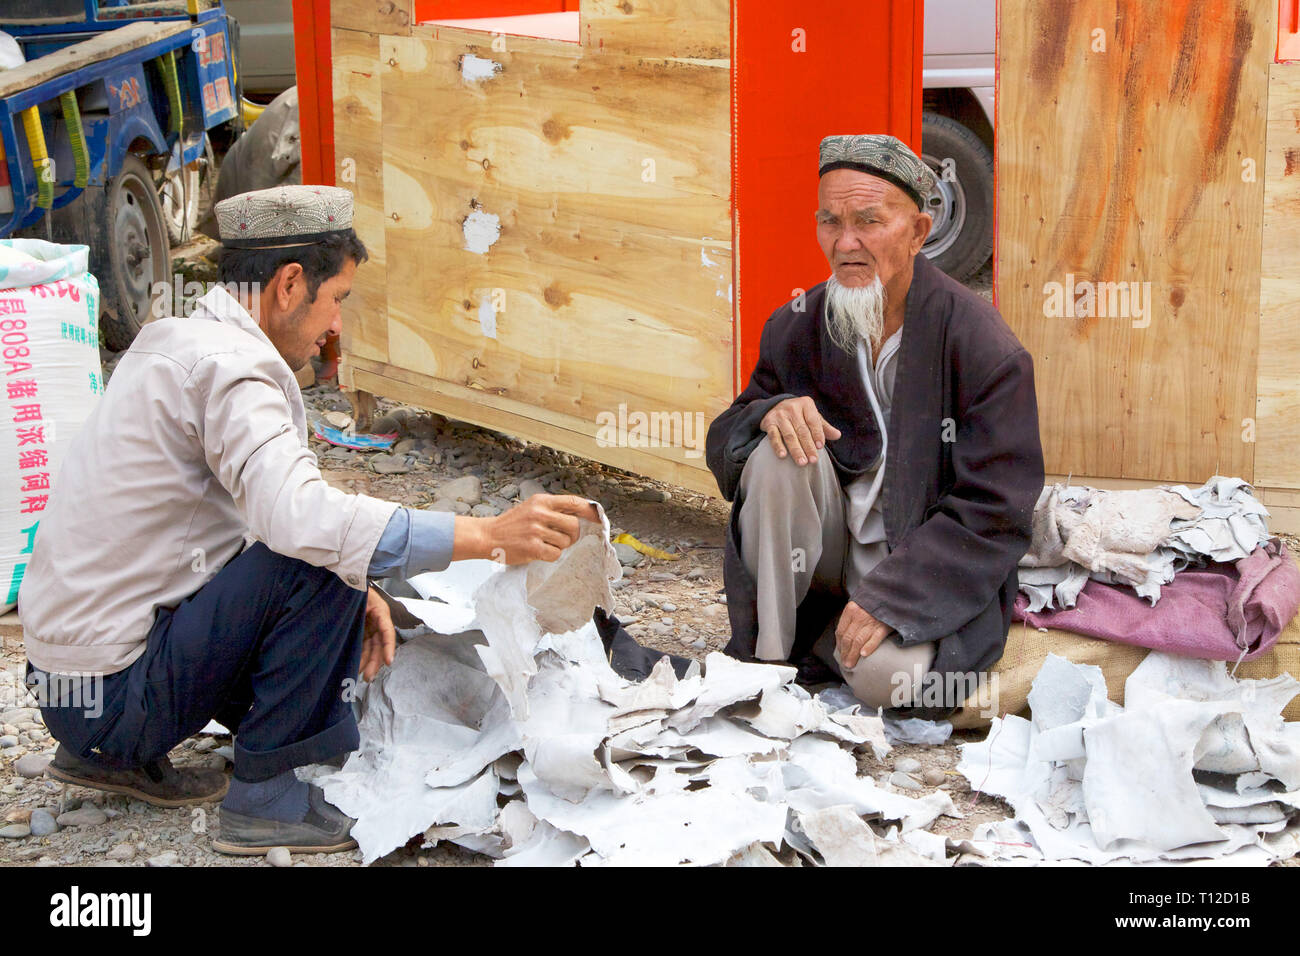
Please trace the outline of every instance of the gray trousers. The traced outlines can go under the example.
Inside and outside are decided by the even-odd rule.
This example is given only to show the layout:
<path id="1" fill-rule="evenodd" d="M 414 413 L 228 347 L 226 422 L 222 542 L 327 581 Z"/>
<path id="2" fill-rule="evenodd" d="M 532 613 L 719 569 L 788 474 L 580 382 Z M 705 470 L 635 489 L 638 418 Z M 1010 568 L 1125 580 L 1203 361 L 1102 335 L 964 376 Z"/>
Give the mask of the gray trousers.
<path id="1" fill-rule="evenodd" d="M 743 500 L 739 516 L 742 561 L 756 582 L 758 622 L 756 657 L 762 660 L 788 660 L 793 648 L 797 607 L 806 596 L 813 582 L 851 594 L 874 562 L 867 547 L 854 540 L 847 530 L 844 494 L 828 454 L 821 450 L 816 462 L 799 467 L 791 457 L 779 458 L 765 438 L 750 456 L 739 481 Z M 893 633 L 851 669 L 842 667 L 835 645 L 835 619 L 815 645 L 814 652 L 844 679 L 855 695 L 870 708 L 910 705 L 934 659 L 934 643 L 903 647 Z"/>

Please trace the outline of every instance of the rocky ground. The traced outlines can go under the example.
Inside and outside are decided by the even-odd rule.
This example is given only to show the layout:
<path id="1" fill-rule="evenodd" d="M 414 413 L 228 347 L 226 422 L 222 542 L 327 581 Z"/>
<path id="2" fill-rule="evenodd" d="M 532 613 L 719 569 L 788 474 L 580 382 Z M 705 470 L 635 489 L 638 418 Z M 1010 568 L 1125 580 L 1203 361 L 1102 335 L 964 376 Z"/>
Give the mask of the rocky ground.
<path id="1" fill-rule="evenodd" d="M 495 514 L 536 491 L 578 493 L 601 501 L 616 531 L 627 531 L 644 544 L 676 556 L 674 560 L 653 559 L 621 545 L 625 579 L 617 584 L 618 615 L 643 645 L 699 659 L 725 645 L 728 629 L 721 568 L 727 508 L 722 500 L 640 478 L 593 462 L 415 409 L 381 400 L 376 431 L 390 427 L 402 436 L 391 454 L 355 452 L 311 441 L 327 480 L 339 488 L 394 500 L 412 507 L 443 509 L 478 515 Z M 266 859 L 225 857 L 209 849 L 217 824 L 216 805 L 173 810 L 152 807 L 127 797 L 59 784 L 43 774 L 55 745 L 21 683 L 25 660 L 19 636 L 6 638 L 0 651 L 0 864 L 52 865 L 265 866 Z M 860 769 L 884 782 L 895 772 L 894 783 L 921 793 L 937 785 L 950 790 L 965 819 L 940 818 L 931 829 L 944 834 L 969 835 L 977 823 L 1007 815 L 1007 808 L 997 799 L 974 794 L 956 771 L 958 741 L 982 736 L 958 733 L 950 743 L 939 747 L 899 746 L 881 763 L 868 754 L 861 757 Z M 485 865 L 491 860 L 448 844 L 423 849 L 418 838 L 374 865 Z M 202 735 L 183 742 L 170 756 L 177 765 L 228 766 L 229 739 Z M 304 389 L 309 420 L 351 410 L 346 398 L 331 381 Z M 279 865 L 360 866 L 357 853 L 275 859 Z M 117 356 L 105 353 L 105 374 L 110 375 Z"/>

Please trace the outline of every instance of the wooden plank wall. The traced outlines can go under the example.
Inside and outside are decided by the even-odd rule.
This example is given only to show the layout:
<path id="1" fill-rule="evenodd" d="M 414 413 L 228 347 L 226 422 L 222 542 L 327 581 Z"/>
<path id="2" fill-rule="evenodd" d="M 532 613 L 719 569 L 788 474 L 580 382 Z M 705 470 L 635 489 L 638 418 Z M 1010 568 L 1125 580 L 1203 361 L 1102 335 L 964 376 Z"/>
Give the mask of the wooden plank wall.
<path id="1" fill-rule="evenodd" d="M 1216 473 L 1254 478 L 1255 444 L 1247 440 L 1247 421 L 1255 418 L 1256 367 L 1260 340 L 1260 278 L 1266 102 L 1275 28 L 1276 0 L 1000 0 L 997 291 L 1000 310 L 1035 358 L 1047 471 L 1095 477 L 1201 482 Z M 1049 283 L 1060 283 L 1063 300 L 1071 276 L 1074 283 L 1137 282 L 1145 315 L 1081 316 L 1087 298 L 1076 301 L 1076 314 L 1050 315 Z"/>
<path id="2" fill-rule="evenodd" d="M 681 484 L 714 491 L 712 479 L 690 442 L 732 399 L 732 368 L 729 62 L 679 59 L 714 47 L 659 45 L 643 55 L 633 52 L 654 23 L 676 18 L 676 0 L 642 0 L 626 14 L 603 2 L 591 21 L 599 47 L 419 25 L 397 34 L 335 29 L 336 136 L 339 160 L 355 159 L 356 189 L 358 231 L 380 263 L 345 306 L 345 360 L 352 385 Z M 601 415 L 618 415 L 661 413 L 691 422 L 677 447 L 602 447 L 595 442 Z M 485 217 L 496 217 L 500 231 L 483 252 L 470 250 L 466 230 Z M 726 37 L 728 4 L 710 0 L 704 9 L 722 18 L 701 35 Z M 487 71 L 483 79 L 471 79 L 475 65 Z"/>
<path id="3" fill-rule="evenodd" d="M 1300 64 L 1273 64 L 1270 73 L 1267 160 L 1265 166 L 1265 189 L 1261 294 L 1260 354 L 1258 374 L 1256 480 L 1260 484 L 1300 490 L 1300 335 L 1300 196 Z"/>

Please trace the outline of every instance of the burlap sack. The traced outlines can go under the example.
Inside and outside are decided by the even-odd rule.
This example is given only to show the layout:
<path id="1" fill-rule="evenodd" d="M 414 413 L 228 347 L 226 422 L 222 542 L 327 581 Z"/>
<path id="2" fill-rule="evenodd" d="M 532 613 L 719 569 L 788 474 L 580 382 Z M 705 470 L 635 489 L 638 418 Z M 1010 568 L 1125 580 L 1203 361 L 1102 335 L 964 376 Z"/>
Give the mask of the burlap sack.
<path id="1" fill-rule="evenodd" d="M 990 673 L 998 716 L 1017 714 L 1028 717 L 1027 698 L 1033 681 L 1050 652 L 1078 663 L 1096 665 L 1102 669 L 1111 700 L 1122 704 L 1125 681 L 1149 652 L 1146 648 L 1083 636 L 1075 633 L 1051 629 L 1041 631 L 1019 622 L 1013 622 L 1004 654 Z M 1259 679 L 1288 673 L 1300 680 L 1300 619 L 1300 615 L 1289 623 L 1270 652 L 1236 667 L 1236 677 Z M 991 715 L 983 715 L 976 697 L 972 696 L 950 719 L 955 728 L 976 728 L 988 726 Z M 1293 699 L 1283 713 L 1286 720 L 1300 720 L 1300 697 Z"/>

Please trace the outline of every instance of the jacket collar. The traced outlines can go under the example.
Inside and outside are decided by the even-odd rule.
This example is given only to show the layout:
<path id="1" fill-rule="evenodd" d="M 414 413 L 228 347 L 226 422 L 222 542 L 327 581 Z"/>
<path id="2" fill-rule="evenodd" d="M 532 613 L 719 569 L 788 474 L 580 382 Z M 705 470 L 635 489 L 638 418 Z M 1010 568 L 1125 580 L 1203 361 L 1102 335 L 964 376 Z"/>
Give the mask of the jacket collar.
<path id="1" fill-rule="evenodd" d="M 217 283 L 205 294 L 196 301 L 192 317 L 220 321 L 236 327 L 257 338 L 274 350 L 274 345 L 247 310 L 221 283 Z"/>
<path id="2" fill-rule="evenodd" d="M 196 301 L 191 317 L 221 322 L 226 325 L 234 327 L 262 342 L 275 355 L 276 363 L 274 374 L 289 400 L 291 415 L 304 447 L 308 444 L 308 436 L 305 409 L 296 377 L 273 344 L 246 309 L 227 290 L 222 284 L 216 284 L 203 296 Z"/>

